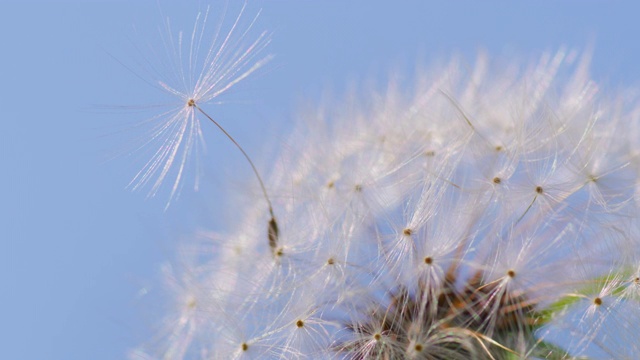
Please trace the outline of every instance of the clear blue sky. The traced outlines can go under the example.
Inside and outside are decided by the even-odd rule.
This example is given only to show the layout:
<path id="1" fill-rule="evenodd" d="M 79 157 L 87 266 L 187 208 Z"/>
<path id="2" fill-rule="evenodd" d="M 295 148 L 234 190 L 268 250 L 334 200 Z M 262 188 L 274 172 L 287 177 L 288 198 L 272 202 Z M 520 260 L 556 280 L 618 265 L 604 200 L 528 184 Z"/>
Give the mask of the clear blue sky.
<path id="1" fill-rule="evenodd" d="M 161 310 L 153 307 L 161 288 L 158 275 L 160 264 L 173 258 L 176 244 L 198 228 L 224 229 L 224 198 L 252 180 L 245 163 L 227 141 L 210 131 L 208 173 L 201 193 L 187 192 L 168 212 L 162 212 L 162 200 L 145 201 L 144 195 L 123 189 L 137 168 L 126 156 L 105 162 L 122 148 L 124 138 L 117 131 L 123 123 L 133 124 L 151 113 L 101 106 L 152 105 L 159 94 L 113 59 L 127 63 L 136 57 L 130 52 L 134 26 L 151 34 L 162 24 L 156 1 L 97 2 L 1 1 L 0 8 L 0 122 L 0 162 L 2 166 L 0 212 L 0 260 L 1 358 L 6 359 L 120 359 L 133 346 L 152 335 L 151 325 Z M 373 77 L 381 80 L 393 69 L 409 74 L 414 67 L 458 53 L 471 60 L 480 48 L 492 54 L 517 54 L 524 59 L 563 45 L 580 49 L 594 43 L 593 76 L 604 85 L 604 90 L 640 85 L 639 5 L 631 1 L 550 1 L 450 2 L 406 1 L 310 1 L 291 0 L 250 2 L 250 12 L 263 8 L 260 27 L 274 32 L 270 50 L 276 57 L 260 75 L 249 80 L 230 97 L 236 103 L 216 109 L 219 118 L 260 164 L 268 159 L 261 149 L 276 150 L 296 109 L 306 101 L 317 102 L 327 88 L 337 95 L 350 83 L 359 83 Z M 163 11 L 188 29 L 200 7 L 195 2 L 162 2 Z M 141 296 L 140 289 L 148 289 L 149 295 Z M 147 41 L 159 46 L 158 37 Z"/>

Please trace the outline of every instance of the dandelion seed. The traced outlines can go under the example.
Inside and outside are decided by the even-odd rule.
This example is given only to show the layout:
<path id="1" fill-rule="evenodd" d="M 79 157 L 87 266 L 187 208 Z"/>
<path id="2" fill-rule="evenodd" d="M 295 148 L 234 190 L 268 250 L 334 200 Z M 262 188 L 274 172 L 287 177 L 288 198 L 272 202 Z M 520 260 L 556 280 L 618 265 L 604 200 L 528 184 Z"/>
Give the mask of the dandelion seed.
<path id="1" fill-rule="evenodd" d="M 263 195 L 268 207 L 269 219 L 267 229 L 268 244 L 276 256 L 279 233 L 279 229 L 272 204 L 263 181 L 254 163 L 239 143 L 211 116 L 201 107 L 211 103 L 269 61 L 271 57 L 257 58 L 271 40 L 265 31 L 254 40 L 247 39 L 257 19 L 258 14 L 251 20 L 245 29 L 240 28 L 247 3 L 245 2 L 226 34 L 222 33 L 225 15 L 213 33 L 209 34 L 207 23 L 209 7 L 204 14 L 198 14 L 191 35 L 190 41 L 184 41 L 182 30 L 174 37 L 169 21 L 166 21 L 165 50 L 171 57 L 171 64 L 175 66 L 171 81 L 156 79 L 158 87 L 178 100 L 177 106 L 151 119 L 157 123 L 144 146 L 155 145 L 159 147 L 130 183 L 134 190 L 151 184 L 149 196 L 154 196 L 168 177 L 173 175 L 174 179 L 166 206 L 168 208 L 173 198 L 178 196 L 188 163 L 194 160 L 196 164 L 195 189 L 198 189 L 200 171 L 197 153 L 204 144 L 200 121 L 203 116 L 216 126 L 233 144 L 241 153 L 249 164 L 259 183 Z M 200 50 L 206 50 L 203 59 Z"/>

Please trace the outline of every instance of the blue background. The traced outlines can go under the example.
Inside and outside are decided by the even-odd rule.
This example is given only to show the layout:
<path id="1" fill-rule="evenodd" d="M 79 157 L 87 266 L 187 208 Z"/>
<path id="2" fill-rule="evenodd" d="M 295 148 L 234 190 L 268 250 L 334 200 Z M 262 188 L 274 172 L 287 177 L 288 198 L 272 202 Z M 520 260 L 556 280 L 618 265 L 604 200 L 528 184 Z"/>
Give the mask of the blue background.
<path id="1" fill-rule="evenodd" d="M 143 1 L 99 2 L 26 2 L 0 3 L 0 154 L 2 195 L 0 199 L 0 356 L 4 359 L 121 359 L 131 347 L 149 338 L 162 310 L 160 264 L 173 259 L 178 244 L 199 229 L 223 230 L 231 214 L 224 214 L 225 202 L 254 181 L 246 164 L 228 141 L 208 129 L 208 166 L 202 192 L 187 191 L 168 211 L 163 212 L 164 197 L 146 200 L 143 193 L 133 193 L 123 189 L 140 166 L 128 157 L 112 157 L 123 149 L 127 135 L 119 130 L 154 113 L 149 107 L 161 95 L 122 66 L 135 57 L 130 52 L 133 26 L 152 34 L 161 24 L 160 8 L 173 19 L 176 28 L 189 30 L 202 4 Z M 606 92 L 639 85 L 640 73 L 639 9 L 633 2 L 597 1 L 459 2 L 397 1 L 288 1 L 249 2 L 250 14 L 262 8 L 260 27 L 274 32 L 269 52 L 277 56 L 268 66 L 229 95 L 229 104 L 212 109 L 221 122 L 260 164 L 266 164 L 281 145 L 300 105 L 317 103 L 328 90 L 337 99 L 350 83 L 361 84 L 371 79 L 381 84 L 393 70 L 409 75 L 415 67 L 461 53 L 472 65 L 475 54 L 483 48 L 493 55 L 514 54 L 527 60 L 563 45 L 579 49 L 594 45 L 592 74 Z M 144 40 L 161 47 L 158 38 Z"/>

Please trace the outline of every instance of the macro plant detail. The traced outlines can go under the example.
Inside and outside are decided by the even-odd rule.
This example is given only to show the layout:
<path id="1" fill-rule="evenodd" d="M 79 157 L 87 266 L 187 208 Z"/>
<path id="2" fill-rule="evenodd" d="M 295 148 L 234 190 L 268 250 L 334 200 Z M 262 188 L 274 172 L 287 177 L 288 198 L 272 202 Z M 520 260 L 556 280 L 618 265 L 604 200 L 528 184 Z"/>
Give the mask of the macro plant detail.
<path id="1" fill-rule="evenodd" d="M 174 33 L 168 17 L 160 33 L 165 47 L 159 51 L 152 49 L 148 51 L 150 55 L 143 53 L 142 67 L 146 73 L 135 74 L 150 85 L 170 96 L 173 102 L 163 105 L 163 111 L 147 120 L 143 125 L 152 129 L 143 134 L 138 150 L 145 150 L 150 153 L 150 158 L 128 185 L 135 191 L 148 187 L 148 196 L 155 196 L 166 181 L 172 181 L 167 208 L 173 199 L 179 195 L 188 167 L 195 173 L 194 188 L 199 188 L 200 166 L 198 162 L 199 155 L 204 149 L 204 140 L 201 128 L 201 118 L 212 122 L 244 152 L 235 141 L 201 106 L 218 103 L 223 95 L 266 64 L 273 57 L 260 55 L 270 42 L 270 34 L 261 31 L 254 40 L 250 38 L 259 14 L 249 19 L 245 13 L 245 2 L 236 17 L 229 20 L 228 10 L 218 11 L 219 24 L 213 27 L 209 24 L 210 8 L 198 14 L 192 31 Z"/>
<path id="2" fill-rule="evenodd" d="M 481 54 L 472 66 L 457 58 L 419 75 L 409 85 L 391 80 L 386 91 L 364 91 L 302 115 L 278 159 L 257 168 L 270 170 L 263 185 L 260 178 L 262 197 L 248 198 L 246 206 L 230 206 L 238 221 L 224 231 L 207 232 L 185 245 L 177 266 L 164 267 L 173 302 L 157 337 L 131 353 L 131 358 L 284 359 L 636 359 L 640 353 L 640 253 L 639 234 L 640 114 L 635 97 L 624 92 L 616 97 L 602 94 L 589 76 L 589 56 L 562 49 L 530 63 L 496 63 Z M 184 103 L 194 114 L 204 102 L 189 94 Z"/>

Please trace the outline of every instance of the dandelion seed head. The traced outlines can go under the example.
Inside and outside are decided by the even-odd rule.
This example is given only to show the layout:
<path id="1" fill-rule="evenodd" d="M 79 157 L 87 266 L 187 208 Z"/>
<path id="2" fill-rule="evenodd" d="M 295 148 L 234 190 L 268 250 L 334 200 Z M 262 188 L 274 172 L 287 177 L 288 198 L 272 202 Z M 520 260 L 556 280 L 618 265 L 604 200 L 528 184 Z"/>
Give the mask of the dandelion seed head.
<path id="1" fill-rule="evenodd" d="M 278 160 L 266 184 L 275 193 L 273 205 L 278 212 L 277 237 L 267 238 L 265 212 L 252 203 L 234 211 L 242 223 L 211 239 L 217 250 L 204 259 L 198 257 L 188 262 L 185 279 L 175 278 L 175 291 L 183 304 L 164 322 L 170 345 L 158 349 L 159 357 L 185 358 L 188 351 L 205 349 L 216 358 L 455 359 L 616 358 L 633 358 L 640 350 L 633 337 L 640 329 L 638 262 L 640 258 L 638 192 L 639 163 L 632 161 L 638 142 L 625 135 L 631 123 L 637 123 L 637 103 L 622 109 L 600 94 L 585 70 L 587 60 L 564 50 L 542 56 L 534 65 L 494 69 L 486 56 L 480 56 L 474 67 L 463 66 L 457 58 L 425 79 L 418 78 L 414 95 L 394 84 L 362 105 L 349 97 L 342 112 L 329 105 L 306 115 Z M 187 108 L 200 107 L 199 97 L 186 97 Z M 198 304 L 190 311 L 186 294 L 194 294 Z"/>

